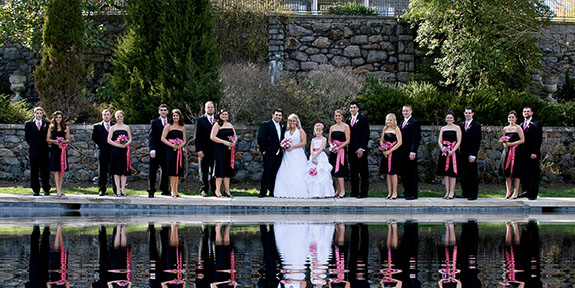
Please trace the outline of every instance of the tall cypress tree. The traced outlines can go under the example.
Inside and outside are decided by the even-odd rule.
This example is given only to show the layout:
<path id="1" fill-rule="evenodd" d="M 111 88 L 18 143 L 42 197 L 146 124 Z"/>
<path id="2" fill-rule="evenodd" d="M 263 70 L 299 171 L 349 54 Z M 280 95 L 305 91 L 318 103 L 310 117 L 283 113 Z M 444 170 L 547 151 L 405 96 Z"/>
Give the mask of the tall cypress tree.
<path id="1" fill-rule="evenodd" d="M 115 94 L 114 105 L 126 112 L 126 122 L 145 123 L 157 113 L 157 107 L 162 100 L 154 85 L 158 75 L 155 55 L 158 45 L 161 28 L 158 22 L 163 4 L 163 0 L 127 0 L 125 11 L 125 20 L 127 33 L 121 41 L 115 52 L 115 56 L 112 62 L 115 68 L 111 83 Z"/>
<path id="2" fill-rule="evenodd" d="M 182 0 L 167 0 L 160 19 L 162 29 L 159 48 L 157 54 L 159 75 L 158 80 L 158 90 L 169 106 L 177 108 L 198 107 L 207 100 L 220 100 L 218 72 L 220 60 L 215 37 L 212 6 L 209 0 L 198 0 L 194 1 Z"/>
<path id="3" fill-rule="evenodd" d="M 35 74 L 37 92 L 40 97 L 41 103 L 48 112 L 52 112 L 56 110 L 62 110 L 66 116 L 73 120 L 78 114 L 86 109 L 88 102 L 83 95 L 85 76 L 83 61 L 84 29 L 84 20 L 82 13 L 81 0 L 51 0 L 48 5 L 43 30 L 44 49 L 42 53 L 42 61 Z"/>

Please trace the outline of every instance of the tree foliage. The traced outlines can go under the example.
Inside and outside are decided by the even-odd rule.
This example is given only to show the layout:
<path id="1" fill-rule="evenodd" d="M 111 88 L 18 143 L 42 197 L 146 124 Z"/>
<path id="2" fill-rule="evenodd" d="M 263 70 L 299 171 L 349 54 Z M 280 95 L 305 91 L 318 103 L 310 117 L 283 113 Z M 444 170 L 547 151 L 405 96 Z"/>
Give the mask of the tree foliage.
<path id="1" fill-rule="evenodd" d="M 115 106 L 127 111 L 127 122 L 146 122 L 156 114 L 157 106 L 163 102 L 173 108 L 200 107 L 201 103 L 209 99 L 217 101 L 219 97 L 219 87 L 218 76 L 219 62 L 214 35 L 212 10 L 208 0 L 194 1 L 170 0 L 163 1 L 151 0 L 127 1 L 126 16 L 127 34 L 122 40 L 116 51 L 113 62 L 115 69 L 111 82 L 115 95 Z"/>
<path id="2" fill-rule="evenodd" d="M 8 0 L 2 5 L 0 5 L 0 46 L 7 40 L 18 43 L 35 51 L 39 51 L 42 43 L 42 33 L 41 29 L 43 25 L 45 12 L 49 0 Z"/>
<path id="3" fill-rule="evenodd" d="M 81 0 L 51 0 L 47 7 L 43 30 L 44 49 L 42 53 L 42 61 L 35 74 L 36 78 L 36 88 L 42 104 L 49 113 L 58 110 L 64 111 L 65 116 L 73 120 L 87 107 L 87 101 L 83 94 L 85 76 L 83 62 L 84 26 L 84 20 L 82 15 Z"/>
<path id="4" fill-rule="evenodd" d="M 529 74 L 538 66 L 541 53 L 536 45 L 537 37 L 541 27 L 549 24 L 552 12 L 542 0 L 410 0 L 410 11 L 404 16 L 417 30 L 416 43 L 430 55 L 436 55 L 433 67 L 443 76 L 445 85 L 453 85 L 462 90 L 485 87 L 494 87 L 512 89 L 522 89 L 529 86 Z"/>

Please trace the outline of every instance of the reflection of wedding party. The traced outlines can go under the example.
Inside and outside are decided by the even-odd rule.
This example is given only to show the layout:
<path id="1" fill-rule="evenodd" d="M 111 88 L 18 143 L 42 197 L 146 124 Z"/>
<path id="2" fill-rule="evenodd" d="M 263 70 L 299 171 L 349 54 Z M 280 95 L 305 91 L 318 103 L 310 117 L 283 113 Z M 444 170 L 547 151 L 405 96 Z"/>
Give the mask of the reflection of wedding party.
<path id="1" fill-rule="evenodd" d="M 261 154 L 263 167 L 259 197 L 298 198 L 341 198 L 346 197 L 367 198 L 369 193 L 368 145 L 370 138 L 370 125 L 367 117 L 361 113 L 358 102 L 351 102 L 348 106 L 350 117 L 344 120 L 344 111 L 336 110 L 333 115 L 334 123 L 315 123 L 312 128 L 313 134 L 307 135 L 298 115 L 290 114 L 284 124 L 284 113 L 280 108 L 273 111 L 270 119 L 260 125 L 257 135 L 257 144 Z M 481 126 L 474 118 L 474 108 L 466 107 L 463 112 L 465 120 L 461 123 L 455 123 L 456 113 L 450 110 L 445 113 L 445 125 L 440 128 L 437 143 L 438 158 L 436 175 L 442 177 L 445 188 L 444 199 L 463 198 L 474 201 L 478 196 L 478 157 L 481 141 Z M 236 171 L 235 156 L 238 137 L 229 111 L 222 109 L 216 113 L 214 103 L 210 100 L 204 104 L 204 114 L 196 119 L 193 141 L 197 155 L 201 196 L 231 197 L 230 182 Z M 505 179 L 506 199 L 526 198 L 536 201 L 539 189 L 542 130 L 540 123 L 533 118 L 534 110 L 527 106 L 522 109 L 522 124 L 516 111 L 509 111 L 507 119 L 509 124 L 502 129 L 499 141 L 503 147 L 499 173 Z M 387 114 L 378 147 L 380 163 L 379 172 L 386 180 L 389 201 L 399 198 L 410 200 L 418 199 L 418 149 L 422 138 L 420 124 L 412 115 L 413 107 L 407 104 L 402 107 L 402 120 L 392 113 Z M 149 182 L 148 197 L 153 198 L 157 190 L 163 195 L 180 198 L 178 183 L 184 175 L 187 143 L 184 115 L 177 109 L 169 110 L 166 104 L 158 106 L 158 117 L 151 121 L 148 138 L 149 158 Z M 69 128 L 61 111 L 54 112 L 50 121 L 44 120 L 44 110 L 37 106 L 34 110 L 34 119 L 25 123 L 25 139 L 29 146 L 31 188 L 35 196 L 50 194 L 50 171 L 55 179 L 57 197 L 64 197 L 62 190 L 64 175 L 70 168 L 67 159 L 67 148 L 71 141 Z M 131 152 L 132 137 L 130 127 L 124 123 L 124 111 L 115 111 L 113 119 L 110 111 L 106 109 L 102 111 L 102 121 L 93 126 L 92 138 L 99 151 L 98 161 L 99 165 L 98 189 L 100 197 L 107 194 L 108 178 L 112 181 L 113 195 L 126 198 L 126 183 L 132 171 Z M 458 177 L 461 185 L 461 195 L 454 195 Z M 400 180 L 403 187 L 403 194 L 397 193 Z M 349 178 L 351 191 L 346 192 L 346 182 Z"/>

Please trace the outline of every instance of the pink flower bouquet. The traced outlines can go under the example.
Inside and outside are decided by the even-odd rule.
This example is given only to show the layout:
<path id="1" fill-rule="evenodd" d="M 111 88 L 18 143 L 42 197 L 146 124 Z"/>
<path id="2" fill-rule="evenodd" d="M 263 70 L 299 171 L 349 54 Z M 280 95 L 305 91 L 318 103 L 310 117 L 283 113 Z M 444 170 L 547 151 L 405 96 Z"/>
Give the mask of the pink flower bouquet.
<path id="1" fill-rule="evenodd" d="M 447 156 L 450 151 L 450 147 L 446 146 L 443 146 L 441 150 L 442 154 L 442 156 Z"/>
<path id="2" fill-rule="evenodd" d="M 337 148 L 339 147 L 339 145 L 333 144 L 332 143 L 329 147 L 329 151 L 333 153 L 335 153 Z"/>
<path id="3" fill-rule="evenodd" d="M 292 146 L 292 142 L 291 139 L 287 138 L 284 138 L 280 143 L 280 147 L 284 149 L 286 149 Z"/>
<path id="4" fill-rule="evenodd" d="M 175 139 L 168 139 L 168 141 L 172 144 L 178 145 L 182 145 L 184 143 L 182 139 L 177 138 Z M 179 150 L 174 148 L 173 150 L 175 151 Z"/>
<path id="5" fill-rule="evenodd" d="M 58 144 L 59 144 L 65 141 L 65 138 L 63 137 L 56 137 L 56 140 Z"/>
<path id="6" fill-rule="evenodd" d="M 391 149 L 394 145 L 390 142 L 387 141 L 383 142 L 384 143 L 377 148 L 382 151 L 387 151 Z"/>
<path id="7" fill-rule="evenodd" d="M 500 143 L 505 143 L 509 141 L 510 139 L 510 137 L 508 136 L 503 136 L 497 141 Z"/>
<path id="8" fill-rule="evenodd" d="M 316 168 L 311 168 L 309 171 L 309 175 L 311 176 L 315 176 L 317 175 L 317 171 Z"/>
<path id="9" fill-rule="evenodd" d="M 129 140 L 127 135 L 119 135 L 117 139 L 115 141 L 116 143 L 121 144 L 127 144 Z"/>
<path id="10" fill-rule="evenodd" d="M 236 137 L 232 136 L 228 136 L 229 143 L 230 142 L 233 144 L 237 139 Z M 233 148 L 230 146 L 229 149 L 230 150 Z"/>

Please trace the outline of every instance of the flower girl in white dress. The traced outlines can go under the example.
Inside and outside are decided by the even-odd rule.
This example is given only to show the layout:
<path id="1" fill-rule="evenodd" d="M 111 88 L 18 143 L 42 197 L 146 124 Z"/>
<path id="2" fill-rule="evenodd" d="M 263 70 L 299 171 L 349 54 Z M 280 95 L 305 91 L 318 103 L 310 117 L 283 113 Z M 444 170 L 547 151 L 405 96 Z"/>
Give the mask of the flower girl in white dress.
<path id="1" fill-rule="evenodd" d="M 307 167 L 306 183 L 307 187 L 307 191 L 310 198 L 321 198 L 334 197 L 335 195 L 331 174 L 332 166 L 329 162 L 327 155 L 324 151 L 326 146 L 327 140 L 326 138 L 322 136 L 324 127 L 322 123 L 316 123 L 314 126 L 314 130 L 315 138 L 311 139 L 310 150 L 310 155 Z"/>

